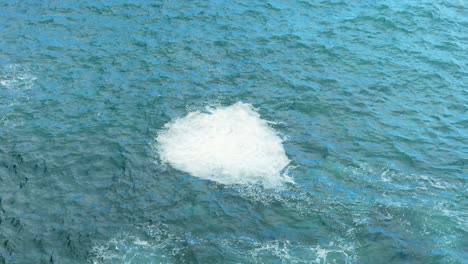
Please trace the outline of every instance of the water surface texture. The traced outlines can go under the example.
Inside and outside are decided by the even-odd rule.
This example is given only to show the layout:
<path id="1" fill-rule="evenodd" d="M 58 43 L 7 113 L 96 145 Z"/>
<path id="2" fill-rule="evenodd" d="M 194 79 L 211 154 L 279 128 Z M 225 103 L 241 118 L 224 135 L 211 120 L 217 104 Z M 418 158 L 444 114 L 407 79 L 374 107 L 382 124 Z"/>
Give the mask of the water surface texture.
<path id="1" fill-rule="evenodd" d="M 465 263 L 468 258 L 468 8 L 465 0 L 433 1 L 44 1 L 0 1 L 0 263 L 17 264 L 48 263 Z M 281 188 L 265 188 L 260 184 L 228 185 L 191 175 L 161 162 L 156 139 L 167 124 L 194 112 L 234 105 L 239 102 L 252 105 L 282 139 L 289 164 L 285 172 L 295 183 L 285 182 Z"/>

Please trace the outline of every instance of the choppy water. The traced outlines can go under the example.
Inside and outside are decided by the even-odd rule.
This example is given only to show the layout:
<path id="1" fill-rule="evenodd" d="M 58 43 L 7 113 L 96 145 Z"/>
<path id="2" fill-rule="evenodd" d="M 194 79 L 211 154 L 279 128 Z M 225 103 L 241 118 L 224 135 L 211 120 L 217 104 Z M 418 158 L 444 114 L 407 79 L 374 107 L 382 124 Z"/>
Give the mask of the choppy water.
<path id="1" fill-rule="evenodd" d="M 96 1 L 0 1 L 0 263 L 465 263 L 468 258 L 468 69 L 468 10 L 466 1 L 305 1 Z M 290 164 L 286 173 L 295 180 L 279 188 L 264 188 L 260 185 L 227 185 L 192 176 L 160 162 L 156 139 L 167 123 L 208 107 L 230 106 L 238 102 L 252 104 L 264 120 L 272 121 L 271 126 L 286 140 L 283 145 Z"/>

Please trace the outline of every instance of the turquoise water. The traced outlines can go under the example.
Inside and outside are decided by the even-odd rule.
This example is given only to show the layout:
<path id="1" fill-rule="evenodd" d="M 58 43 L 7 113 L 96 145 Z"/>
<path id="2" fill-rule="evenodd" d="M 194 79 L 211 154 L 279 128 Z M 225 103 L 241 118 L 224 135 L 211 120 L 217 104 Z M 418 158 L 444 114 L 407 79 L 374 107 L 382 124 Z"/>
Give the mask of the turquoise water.
<path id="1" fill-rule="evenodd" d="M 468 52 L 468 10 L 466 1 L 294 1 L 135 1 L 0 1 L 0 263 L 467 263 L 468 255 Z M 230 106 L 238 102 L 251 104 L 284 139 L 284 151 L 291 162 L 286 173 L 295 180 L 279 188 L 264 188 L 261 184 L 227 185 L 196 177 L 160 162 L 155 139 L 167 123 L 208 107 Z"/>

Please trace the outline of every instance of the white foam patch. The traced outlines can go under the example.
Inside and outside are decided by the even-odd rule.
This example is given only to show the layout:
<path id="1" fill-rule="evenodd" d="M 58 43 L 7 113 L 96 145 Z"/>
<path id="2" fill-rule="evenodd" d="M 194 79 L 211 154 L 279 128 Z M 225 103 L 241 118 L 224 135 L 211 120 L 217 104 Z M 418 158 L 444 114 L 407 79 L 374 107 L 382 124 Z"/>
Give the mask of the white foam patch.
<path id="1" fill-rule="evenodd" d="M 282 140 L 268 122 L 260 118 L 260 116 L 250 104 L 237 103 L 231 106 L 212 109 L 207 113 L 195 112 L 190 113 L 185 117 L 166 124 L 165 128 L 157 137 L 159 155 L 162 162 L 167 163 L 179 170 L 189 173 L 193 176 L 218 182 L 224 184 L 248 184 L 261 183 L 264 187 L 271 188 L 279 186 L 285 182 L 292 182 L 292 178 L 282 173 L 290 161 L 286 155 L 282 144 Z"/>

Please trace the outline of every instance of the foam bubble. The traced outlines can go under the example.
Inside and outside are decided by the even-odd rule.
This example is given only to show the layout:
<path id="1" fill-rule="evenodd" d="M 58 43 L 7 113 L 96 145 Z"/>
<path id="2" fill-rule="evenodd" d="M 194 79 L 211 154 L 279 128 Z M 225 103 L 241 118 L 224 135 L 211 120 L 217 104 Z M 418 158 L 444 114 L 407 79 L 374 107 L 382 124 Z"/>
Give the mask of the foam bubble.
<path id="1" fill-rule="evenodd" d="M 283 140 L 278 135 L 273 128 L 269 126 L 267 121 L 263 120 L 250 104 L 238 103 L 231 106 L 212 109 L 206 113 L 196 112 L 189 113 L 186 117 L 174 121 L 166 125 L 164 130 L 157 136 L 158 150 L 161 161 L 168 164 L 177 169 L 189 173 L 193 176 L 218 182 L 224 184 L 249 184 L 260 183 L 265 187 L 270 188 L 279 186 L 285 182 L 292 182 L 291 178 L 282 173 L 284 169 L 290 162 L 286 155 L 282 144 Z"/>

